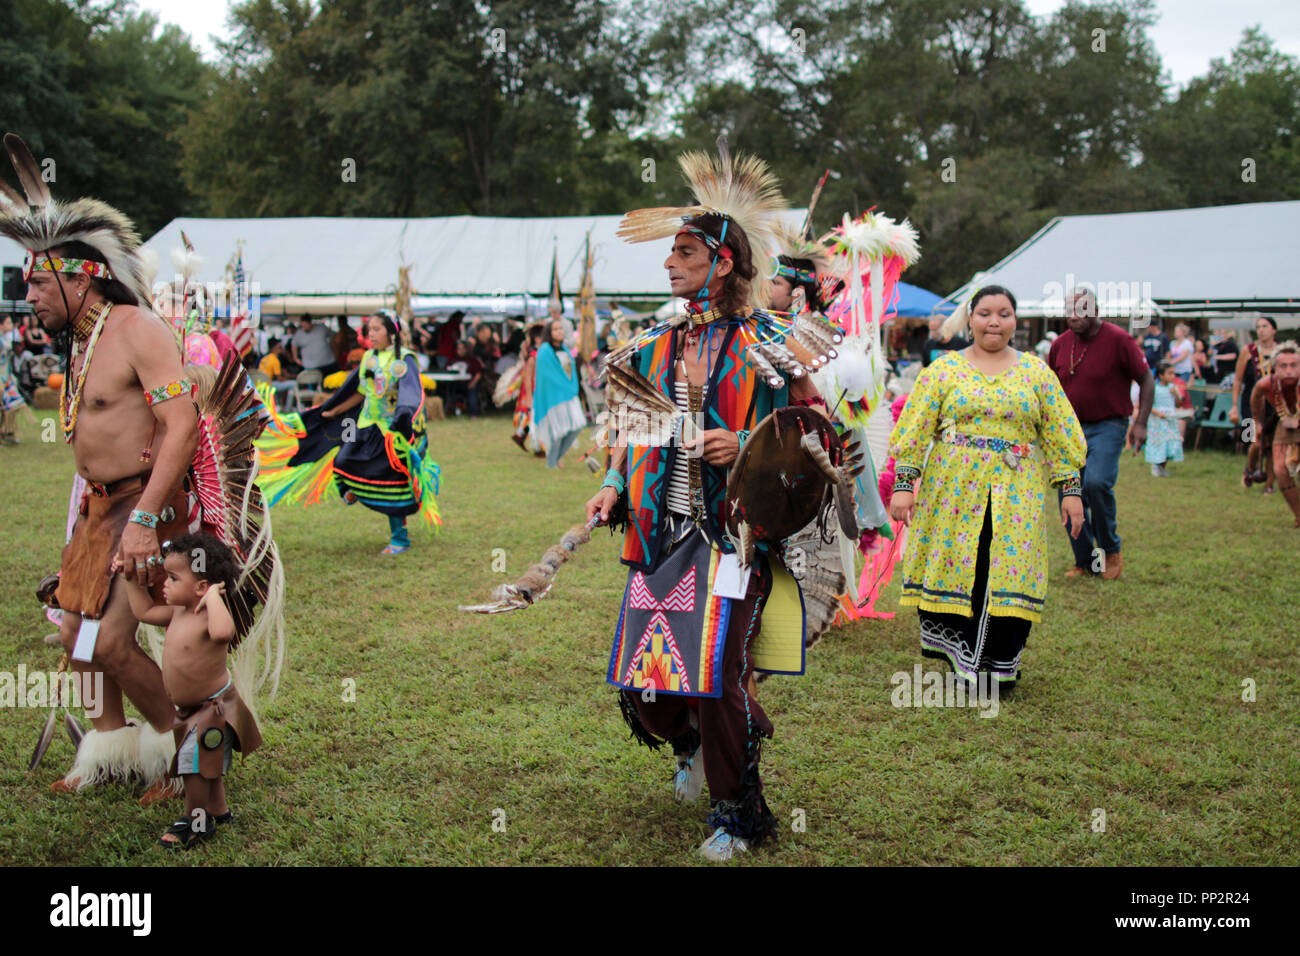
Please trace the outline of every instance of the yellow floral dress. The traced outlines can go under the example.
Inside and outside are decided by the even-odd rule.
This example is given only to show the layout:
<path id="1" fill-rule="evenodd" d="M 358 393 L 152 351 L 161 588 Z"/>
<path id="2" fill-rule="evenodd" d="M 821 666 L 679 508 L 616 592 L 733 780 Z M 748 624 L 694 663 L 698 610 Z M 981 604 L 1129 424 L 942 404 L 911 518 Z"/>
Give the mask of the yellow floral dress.
<path id="1" fill-rule="evenodd" d="M 1045 489 L 1048 482 L 1076 490 L 1087 450 L 1082 428 L 1054 373 L 1043 361 L 1022 352 L 1011 369 L 992 377 L 977 370 L 960 350 L 945 353 L 920 375 L 891 436 L 891 449 L 903 487 L 917 474 L 915 512 L 907 543 L 901 604 L 937 614 L 971 616 L 982 608 L 986 617 L 1014 617 L 1038 623 L 1047 589 L 1047 560 L 1045 546 Z M 980 539 L 990 503 L 992 532 L 986 561 L 987 593 L 973 595 Z"/>

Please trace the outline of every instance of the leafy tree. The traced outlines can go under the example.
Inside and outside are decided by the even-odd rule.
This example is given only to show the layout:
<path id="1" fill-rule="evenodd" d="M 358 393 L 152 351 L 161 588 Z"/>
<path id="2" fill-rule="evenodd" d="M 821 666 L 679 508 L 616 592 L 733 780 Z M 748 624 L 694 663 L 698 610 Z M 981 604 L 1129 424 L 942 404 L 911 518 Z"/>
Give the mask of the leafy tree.
<path id="1" fill-rule="evenodd" d="M 0 14 L 5 61 L 13 76 L 0 92 L 0 103 L 10 130 L 22 135 L 39 159 L 54 158 L 55 190 L 61 196 L 93 195 L 125 210 L 145 236 L 192 208 L 195 200 L 178 178 L 180 148 L 172 136 L 190 108 L 199 102 L 209 74 L 186 36 L 174 26 L 159 30 L 156 15 L 136 12 L 133 4 L 122 0 L 98 8 L 85 1 L 19 0 Z"/>
<path id="2" fill-rule="evenodd" d="M 1300 59 L 1280 53 L 1258 27 L 1247 30 L 1227 60 L 1214 60 L 1206 76 L 1192 80 L 1176 99 L 1157 110 L 1142 142 L 1146 168 L 1168 179 L 1182 194 L 1183 205 L 1194 206 L 1300 199 Z"/>
<path id="3" fill-rule="evenodd" d="M 604 4 L 575 0 L 541 6 L 514 0 L 483 4 L 455 0 L 415 5 L 395 0 L 325 0 L 317 11 L 296 0 L 252 0 L 234 9 L 239 36 L 222 50 L 230 61 L 205 109 L 193 115 L 185 132 L 187 180 L 223 215 L 449 215 L 550 215 L 582 212 L 589 199 L 621 194 L 591 172 L 623 165 L 628 143 L 621 126 L 638 108 L 635 77 L 629 80 L 604 36 Z M 210 155 L 203 144 L 242 135 L 258 146 L 245 158 Z M 345 181 L 343 162 L 355 161 L 355 182 Z M 634 189 L 636 168 L 629 162 L 621 174 Z"/>

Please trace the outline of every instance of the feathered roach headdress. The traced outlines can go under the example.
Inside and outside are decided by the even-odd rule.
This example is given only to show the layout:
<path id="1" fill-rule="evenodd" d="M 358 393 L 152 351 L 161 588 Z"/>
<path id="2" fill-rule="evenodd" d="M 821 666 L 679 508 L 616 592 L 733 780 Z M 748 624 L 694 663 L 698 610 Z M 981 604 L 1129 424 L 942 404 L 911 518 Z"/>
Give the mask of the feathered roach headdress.
<path id="1" fill-rule="evenodd" d="M 21 244 L 27 251 L 23 278 L 28 281 L 34 271 L 73 273 L 82 272 L 107 281 L 118 281 L 135 299 L 135 304 L 149 309 L 152 299 L 146 275 L 148 270 L 140 254 L 140 240 L 130 220 L 117 210 L 100 201 L 85 198 L 63 203 L 54 200 L 33 155 L 20 137 L 6 132 L 4 142 L 26 198 L 0 179 L 0 233 Z M 48 250 L 78 241 L 92 247 L 103 257 L 103 262 L 49 256 Z"/>
<path id="2" fill-rule="evenodd" d="M 784 226 L 778 230 L 778 263 L 775 274 L 789 280 L 793 286 L 804 286 L 809 307 L 815 311 L 821 311 L 823 304 L 821 300 L 823 280 L 827 275 L 830 263 L 830 256 L 824 245 L 804 234 L 798 233 L 788 226 Z"/>
<path id="3" fill-rule="evenodd" d="M 679 157 L 679 164 L 695 199 L 695 205 L 680 207 L 660 207 L 637 210 L 627 214 L 620 224 L 617 235 L 629 242 L 641 242 L 673 237 L 684 232 L 703 240 L 717 258 L 729 258 L 736 250 L 727 242 L 727 232 L 738 228 L 747 239 L 755 261 L 755 278 L 751 283 L 748 305 L 757 308 L 766 307 L 768 278 L 762 261 L 776 246 L 777 214 L 788 206 L 780 191 L 779 182 L 762 159 L 746 155 L 731 156 L 725 140 L 719 137 L 717 158 L 702 152 L 688 152 Z M 716 214 L 724 218 L 722 234 L 715 237 L 694 225 L 691 220 L 709 214 Z"/>

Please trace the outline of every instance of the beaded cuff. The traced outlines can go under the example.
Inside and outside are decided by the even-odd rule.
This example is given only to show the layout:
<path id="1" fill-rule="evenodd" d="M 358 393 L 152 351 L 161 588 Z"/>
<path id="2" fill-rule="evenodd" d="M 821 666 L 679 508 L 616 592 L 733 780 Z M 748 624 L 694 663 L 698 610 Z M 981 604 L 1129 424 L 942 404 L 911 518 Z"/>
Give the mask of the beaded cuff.
<path id="1" fill-rule="evenodd" d="M 747 441 L 751 433 L 751 430 L 740 430 L 736 432 L 740 448 L 741 446 L 742 448 Z"/>
<path id="2" fill-rule="evenodd" d="M 156 529 L 159 520 L 158 516 L 143 510 L 133 510 L 130 514 L 128 521 L 136 523 L 150 529 Z"/>
<path id="3" fill-rule="evenodd" d="M 182 379 L 156 388 L 145 390 L 147 404 L 151 406 L 178 396 L 190 393 L 191 385 L 189 379 Z"/>
<path id="4" fill-rule="evenodd" d="M 1062 496 L 1081 496 L 1081 480 L 1078 473 L 1074 473 L 1067 477 L 1057 486 L 1059 491 Z"/>
<path id="5" fill-rule="evenodd" d="M 915 486 L 921 475 L 921 470 L 912 466 L 896 465 L 895 481 L 893 488 L 893 492 L 914 492 Z"/>
<path id="6" fill-rule="evenodd" d="M 613 469 L 609 469 L 606 474 L 601 487 L 610 487 L 614 488 L 617 494 L 621 496 L 625 490 L 626 484 L 626 480 L 624 476 L 620 471 Z"/>

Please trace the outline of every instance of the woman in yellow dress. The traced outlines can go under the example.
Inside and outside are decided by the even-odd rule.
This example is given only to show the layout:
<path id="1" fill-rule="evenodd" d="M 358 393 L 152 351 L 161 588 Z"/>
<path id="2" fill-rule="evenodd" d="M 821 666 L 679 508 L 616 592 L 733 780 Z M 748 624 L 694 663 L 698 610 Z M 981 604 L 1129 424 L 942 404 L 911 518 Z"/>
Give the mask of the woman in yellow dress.
<path id="1" fill-rule="evenodd" d="M 945 353 L 920 374 L 890 439 L 897 472 L 890 508 L 892 517 L 909 525 L 901 605 L 918 607 L 923 655 L 947 659 L 956 673 L 973 681 L 986 672 L 1006 690 L 1020 677 L 1020 658 L 1031 624 L 1039 621 L 1048 583 L 1044 513 L 1047 482 L 1059 489 L 1061 521 L 1076 538 L 1083 526 L 1079 473 L 1087 454 L 1082 428 L 1057 379 L 1046 363 L 1010 347 L 1016 324 L 1014 296 L 1001 286 L 981 288 L 949 322 L 955 332 L 968 321 L 973 345 Z"/>

